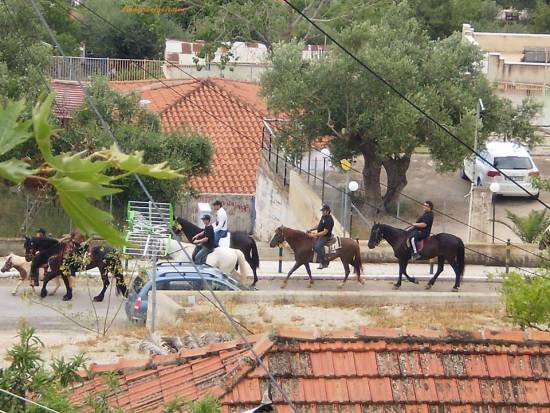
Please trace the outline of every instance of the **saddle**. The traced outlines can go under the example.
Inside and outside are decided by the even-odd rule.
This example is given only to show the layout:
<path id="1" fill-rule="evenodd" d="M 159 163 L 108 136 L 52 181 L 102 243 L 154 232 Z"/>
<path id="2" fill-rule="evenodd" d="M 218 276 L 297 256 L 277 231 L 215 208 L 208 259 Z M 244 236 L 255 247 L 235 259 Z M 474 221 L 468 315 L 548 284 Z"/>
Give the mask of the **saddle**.
<path id="1" fill-rule="evenodd" d="M 340 237 L 338 236 L 334 236 L 334 234 L 330 240 L 329 240 L 325 246 L 325 252 L 329 253 L 333 253 L 342 248 L 342 242 Z"/>
<path id="2" fill-rule="evenodd" d="M 429 234 L 428 238 L 416 242 L 417 250 L 420 254 L 421 253 L 424 247 L 426 241 L 428 241 L 432 238 L 433 234 Z M 412 247 L 411 243 L 410 238 L 407 238 L 407 248 L 411 249 Z"/>

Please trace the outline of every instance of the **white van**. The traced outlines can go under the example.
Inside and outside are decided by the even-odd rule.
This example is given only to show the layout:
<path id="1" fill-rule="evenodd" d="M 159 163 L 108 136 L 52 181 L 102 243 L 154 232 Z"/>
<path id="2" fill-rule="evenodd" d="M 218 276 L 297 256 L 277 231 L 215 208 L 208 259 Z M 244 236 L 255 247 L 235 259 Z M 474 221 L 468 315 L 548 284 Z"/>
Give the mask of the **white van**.
<path id="1" fill-rule="evenodd" d="M 480 155 L 530 192 L 533 198 L 538 198 L 539 194 L 539 190 L 533 187 L 531 183 L 531 178 L 540 174 L 527 148 L 512 142 L 497 142 L 495 141 L 486 143 L 485 149 L 480 150 Z M 500 188 L 497 194 L 507 196 L 529 196 L 523 190 L 512 182 L 489 164 L 474 155 L 465 158 L 463 164 L 462 177 L 475 183 L 480 186 L 490 186 L 491 183 L 495 182 L 499 183 Z M 476 158 L 475 167 L 474 166 L 474 157 Z"/>

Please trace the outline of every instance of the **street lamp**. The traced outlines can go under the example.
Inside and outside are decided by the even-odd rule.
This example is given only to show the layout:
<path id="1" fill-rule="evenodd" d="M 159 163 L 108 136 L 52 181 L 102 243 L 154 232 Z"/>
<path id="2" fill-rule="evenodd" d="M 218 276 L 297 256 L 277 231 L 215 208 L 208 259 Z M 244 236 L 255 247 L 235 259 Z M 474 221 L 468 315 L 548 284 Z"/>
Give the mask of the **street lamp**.
<path id="1" fill-rule="evenodd" d="M 473 203 L 473 187 L 477 186 L 476 167 L 477 160 L 477 156 L 475 153 L 473 157 L 472 174 L 472 181 L 469 194 L 470 198 L 469 200 L 468 221 L 468 241 L 471 241 L 471 235 L 472 233 L 471 228 L 472 210 L 474 206 Z M 474 151 L 477 152 L 478 150 L 478 133 L 479 125 L 485 112 L 485 107 L 481 98 L 479 98 L 476 107 L 475 131 L 474 140 Z"/>
<path id="2" fill-rule="evenodd" d="M 325 198 L 324 200 L 325 192 L 325 186 L 326 166 L 326 160 L 330 158 L 331 154 L 330 150 L 328 148 L 324 148 L 320 151 L 323 156 L 323 164 L 322 181 L 322 185 L 321 194 L 322 204 L 324 204 Z"/>
<path id="3" fill-rule="evenodd" d="M 348 204 L 346 207 L 346 213 L 349 213 L 349 235 L 351 239 L 352 225 L 352 215 L 350 198 L 350 194 L 349 192 L 354 192 L 358 190 L 359 188 L 359 184 L 355 181 L 350 181 L 348 184 L 348 189 L 349 191 L 347 195 L 346 199 L 348 200 Z"/>
<path id="4" fill-rule="evenodd" d="M 494 183 L 491 183 L 489 188 L 492 194 L 492 243 L 494 243 L 495 239 L 495 213 L 496 197 L 498 194 L 500 190 L 500 184 L 496 182 L 492 182 Z"/>

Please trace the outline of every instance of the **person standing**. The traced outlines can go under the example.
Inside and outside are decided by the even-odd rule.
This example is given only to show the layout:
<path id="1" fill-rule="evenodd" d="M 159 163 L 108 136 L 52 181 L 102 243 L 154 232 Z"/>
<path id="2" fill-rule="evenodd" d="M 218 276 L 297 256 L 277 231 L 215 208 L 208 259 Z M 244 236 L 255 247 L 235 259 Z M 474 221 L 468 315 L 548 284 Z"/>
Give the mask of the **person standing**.
<path id="1" fill-rule="evenodd" d="M 208 255 L 214 250 L 215 246 L 215 239 L 213 227 L 210 223 L 211 219 L 210 215 L 206 214 L 201 217 L 202 222 L 205 226 L 204 230 L 193 237 L 193 242 L 196 246 L 195 250 L 193 253 L 193 259 L 196 264 L 205 264 Z"/>
<path id="2" fill-rule="evenodd" d="M 216 200 L 213 204 L 213 207 L 216 212 L 216 221 L 214 227 L 215 247 L 219 247 L 219 239 L 227 237 L 227 214 L 220 200 Z"/>
<path id="3" fill-rule="evenodd" d="M 322 216 L 317 227 L 308 231 L 308 235 L 312 238 L 317 238 L 314 245 L 314 251 L 317 253 L 320 265 L 317 269 L 323 269 L 329 266 L 329 262 L 326 258 L 324 247 L 332 237 L 332 232 L 334 225 L 334 221 L 331 212 L 330 206 L 325 204 L 321 210 Z"/>
<path id="4" fill-rule="evenodd" d="M 424 211 L 422 215 L 418 218 L 412 228 L 412 235 L 410 239 L 411 246 L 413 250 L 412 258 L 415 260 L 420 258 L 421 254 L 418 252 L 416 243 L 421 240 L 428 238 L 430 235 L 434 217 L 433 212 L 433 201 L 425 201 L 422 205 Z"/>

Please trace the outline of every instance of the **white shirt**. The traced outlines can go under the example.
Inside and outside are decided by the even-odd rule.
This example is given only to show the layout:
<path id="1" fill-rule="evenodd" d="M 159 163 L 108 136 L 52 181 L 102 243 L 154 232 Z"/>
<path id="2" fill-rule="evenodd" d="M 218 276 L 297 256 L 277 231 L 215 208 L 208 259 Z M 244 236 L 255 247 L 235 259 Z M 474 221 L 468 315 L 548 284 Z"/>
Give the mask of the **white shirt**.
<path id="1" fill-rule="evenodd" d="M 214 226 L 214 231 L 218 231 L 223 230 L 227 231 L 227 214 L 224 208 L 222 207 L 217 211 L 216 218 L 216 223 Z"/>

